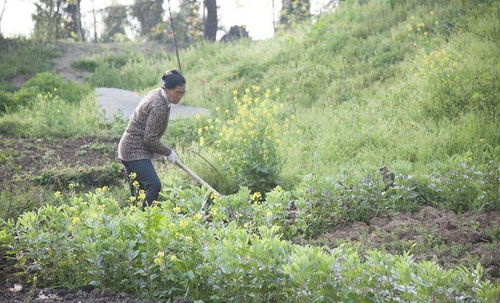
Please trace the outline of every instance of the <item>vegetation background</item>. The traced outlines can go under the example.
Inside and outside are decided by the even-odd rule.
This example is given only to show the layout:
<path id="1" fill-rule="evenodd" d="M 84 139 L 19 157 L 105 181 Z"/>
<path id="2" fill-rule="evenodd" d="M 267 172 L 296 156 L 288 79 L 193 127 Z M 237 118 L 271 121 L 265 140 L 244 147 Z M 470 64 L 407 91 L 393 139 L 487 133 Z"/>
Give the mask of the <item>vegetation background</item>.
<path id="1" fill-rule="evenodd" d="M 36 39 L 1 39 L 0 70 L 0 133 L 2 137 L 2 191 L 0 197 L 2 228 L 0 239 L 33 284 L 72 288 L 90 285 L 157 299 L 200 299 L 208 301 L 270 301 L 285 298 L 294 302 L 325 301 L 496 301 L 499 297 L 499 176 L 498 88 L 499 84 L 499 3 L 495 1 L 354 0 L 341 2 L 336 9 L 311 18 L 308 1 L 285 1 L 276 37 L 262 42 L 243 38 L 229 44 L 203 41 L 202 21 L 180 16 L 183 12 L 199 10 L 188 0 L 173 20 L 179 23 L 182 70 L 189 83 L 184 103 L 211 109 L 212 116 L 172 122 L 163 141 L 179 150 L 185 163 L 226 196 L 210 197 L 209 222 L 204 221 L 200 208 L 207 197 L 206 191 L 195 186 L 178 171 L 157 162 L 162 180 L 161 206 L 142 211 L 134 206 L 141 197 L 130 197 L 119 165 L 113 162 L 116 141 L 127 124 L 122 118 L 106 123 L 96 105 L 95 87 L 116 87 L 143 93 L 159 85 L 158 75 L 178 62 L 168 41 L 144 51 L 137 42 L 125 42 L 124 32 L 107 26 L 102 41 L 122 41 L 108 45 L 81 44 L 87 55 L 74 61 L 73 67 L 90 73 L 83 83 L 74 83 L 51 71 L 51 63 L 70 42 L 53 42 L 62 38 L 81 39 L 59 22 L 60 30 L 49 32 L 50 26 L 37 23 Z M 64 161 L 48 161 L 55 152 L 37 150 L 41 142 L 48 146 L 77 141 L 77 150 L 57 156 Z M 387 231 L 378 230 L 377 219 L 402 217 L 409 219 Z M 146 27 L 141 20 L 141 35 L 155 41 L 167 28 Z M 357 233 L 354 239 L 335 233 L 347 226 Z M 29 80 L 15 87 L 12 80 L 23 73 Z M 117 11 L 123 9 L 121 22 L 127 21 L 127 8 L 112 7 Z M 76 158 L 89 163 L 75 168 Z M 455 255 L 453 262 L 445 262 L 444 255 Z M 140 14 L 138 0 L 131 14 Z M 96 154 L 106 155 L 104 162 L 96 160 Z M 386 239 L 375 245 L 379 236 Z"/>

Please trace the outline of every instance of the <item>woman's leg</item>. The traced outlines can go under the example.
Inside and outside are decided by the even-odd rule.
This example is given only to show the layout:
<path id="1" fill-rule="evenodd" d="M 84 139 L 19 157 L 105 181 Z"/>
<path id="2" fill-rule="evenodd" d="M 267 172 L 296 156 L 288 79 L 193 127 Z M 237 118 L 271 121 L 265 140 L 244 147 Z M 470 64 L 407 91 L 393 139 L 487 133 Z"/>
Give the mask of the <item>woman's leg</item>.
<path id="1" fill-rule="evenodd" d="M 136 173 L 136 179 L 139 183 L 141 189 L 145 190 L 146 194 L 145 199 L 143 203 L 143 207 L 151 205 L 153 201 L 157 201 L 161 187 L 161 183 L 158 177 L 151 160 L 147 159 L 141 159 L 143 160 L 129 161 L 122 161 L 126 169 L 128 176 L 132 173 Z M 135 180 L 131 180 L 132 182 Z"/>

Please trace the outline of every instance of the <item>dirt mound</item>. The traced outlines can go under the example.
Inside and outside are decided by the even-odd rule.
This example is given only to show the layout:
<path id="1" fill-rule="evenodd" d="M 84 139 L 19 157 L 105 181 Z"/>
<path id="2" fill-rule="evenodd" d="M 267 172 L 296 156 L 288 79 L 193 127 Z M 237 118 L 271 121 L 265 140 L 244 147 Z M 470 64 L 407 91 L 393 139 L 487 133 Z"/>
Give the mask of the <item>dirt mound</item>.
<path id="1" fill-rule="evenodd" d="M 323 245 L 333 249 L 343 243 L 352 242 L 363 250 L 374 249 L 383 249 L 394 254 L 401 254 L 409 251 L 417 261 L 432 260 L 448 268 L 458 265 L 464 265 L 470 268 L 479 262 L 483 265 L 487 277 L 493 280 L 500 280 L 500 211 L 494 211 L 477 214 L 469 213 L 458 215 L 452 212 L 431 207 L 425 207 L 412 214 L 400 214 L 379 216 L 372 219 L 367 223 L 359 222 L 341 226 L 313 240 L 308 241 L 296 240 L 302 244 Z"/>

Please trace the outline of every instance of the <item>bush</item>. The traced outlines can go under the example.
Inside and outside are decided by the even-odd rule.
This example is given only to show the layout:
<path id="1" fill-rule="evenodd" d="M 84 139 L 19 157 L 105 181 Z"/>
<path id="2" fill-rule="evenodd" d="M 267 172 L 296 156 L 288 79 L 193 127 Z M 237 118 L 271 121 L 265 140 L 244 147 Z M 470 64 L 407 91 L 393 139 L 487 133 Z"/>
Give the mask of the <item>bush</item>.
<path id="1" fill-rule="evenodd" d="M 226 120 L 218 118 L 213 120 L 213 124 L 198 129 L 199 139 L 199 145 L 203 147 L 206 139 L 209 144 L 208 152 L 217 152 L 218 162 L 222 172 L 226 174 L 239 185 L 249 187 L 252 191 L 267 192 L 279 183 L 279 176 L 283 163 L 278 150 L 281 139 L 286 128 L 279 124 L 279 116 L 284 106 L 273 103 L 270 98 L 271 91 L 267 89 L 264 93 L 259 86 L 253 86 L 252 90 L 246 89 L 243 97 L 238 97 L 238 92 L 233 90 L 235 111 L 233 116 L 227 109 L 222 115 Z"/>
<path id="2" fill-rule="evenodd" d="M 38 94 L 46 95 L 48 94 L 59 97 L 64 100 L 71 103 L 77 103 L 85 96 L 91 92 L 90 88 L 86 86 L 82 86 L 68 80 L 57 74 L 47 72 L 38 74 L 33 78 L 25 82 L 23 86 L 15 95 L 16 102 L 20 105 L 28 104 L 33 102 Z"/>

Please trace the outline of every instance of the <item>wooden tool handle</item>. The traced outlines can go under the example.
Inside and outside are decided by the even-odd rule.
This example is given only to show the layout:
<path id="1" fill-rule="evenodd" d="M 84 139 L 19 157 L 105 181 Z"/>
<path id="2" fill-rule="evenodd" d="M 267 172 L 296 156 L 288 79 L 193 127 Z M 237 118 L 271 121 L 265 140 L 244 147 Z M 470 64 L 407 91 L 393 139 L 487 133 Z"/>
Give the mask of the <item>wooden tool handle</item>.
<path id="1" fill-rule="evenodd" d="M 203 185 L 219 196 L 223 196 L 222 195 L 207 183 L 192 171 L 179 160 L 177 158 L 175 164 L 182 169 L 192 177 L 198 182 L 202 185 Z"/>

